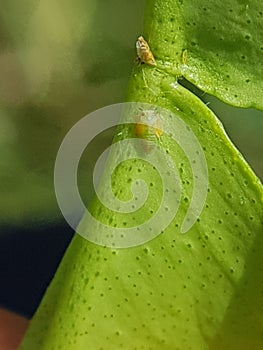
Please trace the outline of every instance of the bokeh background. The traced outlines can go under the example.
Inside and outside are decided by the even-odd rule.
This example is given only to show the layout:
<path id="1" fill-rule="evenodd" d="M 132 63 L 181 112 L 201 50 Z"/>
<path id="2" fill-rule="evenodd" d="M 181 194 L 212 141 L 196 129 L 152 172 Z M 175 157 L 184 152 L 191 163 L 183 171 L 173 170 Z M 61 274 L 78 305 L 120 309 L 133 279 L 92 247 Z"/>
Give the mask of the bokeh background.
<path id="1" fill-rule="evenodd" d="M 72 230 L 66 224 L 57 206 L 53 183 L 53 170 L 57 151 L 66 133 L 77 121 L 90 112 L 107 105 L 124 101 L 126 88 L 135 58 L 134 44 L 137 37 L 143 33 L 143 12 L 145 0 L 111 0 L 55 0 L 14 0 L 1 3 L 0 14 L 0 199 L 0 305 L 29 317 L 33 314 L 67 247 L 73 234 Z M 233 142 L 258 176 L 263 180 L 263 112 L 251 109 L 243 110 L 226 105 L 215 98 L 201 93 L 200 96 L 218 116 Z M 111 142 L 113 131 L 108 131 L 101 135 L 86 153 L 79 169 L 79 178 L 81 185 L 81 192 L 87 204 L 92 196 L 94 190 L 84 181 L 91 178 L 91 169 L 97 155 Z"/>

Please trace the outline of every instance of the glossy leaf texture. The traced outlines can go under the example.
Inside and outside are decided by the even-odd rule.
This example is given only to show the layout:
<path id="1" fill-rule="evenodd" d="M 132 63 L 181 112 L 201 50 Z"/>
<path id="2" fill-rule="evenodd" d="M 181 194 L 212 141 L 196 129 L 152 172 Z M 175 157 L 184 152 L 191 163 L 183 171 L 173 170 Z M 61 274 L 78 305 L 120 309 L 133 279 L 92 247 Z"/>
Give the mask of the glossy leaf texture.
<path id="1" fill-rule="evenodd" d="M 228 15 L 219 15 L 230 6 L 223 2 L 217 5 L 212 1 L 198 5 L 185 1 L 150 1 L 146 14 L 145 33 L 157 63 L 157 67 L 137 66 L 132 74 L 128 97 L 130 101 L 146 102 L 168 109 L 182 119 L 195 134 L 204 151 L 208 167 L 209 180 L 206 203 L 200 216 L 191 229 L 185 234 L 181 234 L 180 228 L 191 199 L 193 187 L 193 174 L 183 151 L 163 135 L 159 136 L 158 145 L 171 155 L 178 169 L 183 186 L 179 209 L 170 225 L 156 238 L 142 245 L 126 249 L 114 249 L 98 246 L 77 235 L 73 240 L 32 322 L 21 349 L 112 349 L 150 349 L 154 350 L 165 349 L 221 349 L 232 350 L 259 349 L 263 348 L 262 325 L 263 320 L 262 299 L 262 262 L 263 195 L 262 186 L 247 164 L 228 138 L 221 124 L 207 106 L 177 81 L 178 76 L 183 76 L 208 92 L 212 92 L 227 102 L 241 106 L 261 106 L 259 61 L 253 61 L 254 53 L 250 57 L 255 66 L 247 67 L 245 58 L 234 59 L 234 51 L 228 47 L 236 44 L 237 30 L 233 31 L 232 44 L 226 44 L 226 28 L 232 23 L 238 24 L 242 14 L 241 10 L 252 11 L 248 3 L 233 2 Z M 141 175 L 149 186 L 149 198 L 143 211 L 132 223 L 139 224 L 143 218 L 154 215 L 162 190 L 152 168 L 139 160 L 123 162 L 111 178 L 118 196 L 128 199 L 131 176 Z M 114 227 L 122 227 L 131 223 L 132 218 L 111 214 L 95 199 L 91 208 L 96 218 Z M 255 41 L 256 35 L 244 33 L 242 26 L 241 35 L 244 40 L 238 52 L 244 54 L 244 43 Z M 93 229 L 85 218 L 81 224 L 89 232 Z M 219 27 L 219 38 L 211 40 Z M 258 52 L 252 43 L 249 52 Z M 215 27 L 214 31 L 207 25 L 212 22 Z M 257 73 L 252 78 L 252 69 Z M 250 19 L 245 17 L 246 26 Z M 168 211 L 174 203 L 169 203 Z"/>
<path id="2" fill-rule="evenodd" d="M 172 157 L 178 168 L 183 185 L 179 210 L 170 225 L 156 238 L 140 246 L 127 249 L 114 249 L 98 246 L 76 235 L 67 252 L 51 285 L 34 317 L 21 349 L 105 349 L 155 349 L 201 349 L 261 349 L 263 345 L 262 330 L 263 311 L 260 307 L 262 300 L 262 248 L 262 186 L 242 157 L 229 140 L 221 124 L 207 106 L 165 72 L 146 66 L 138 66 L 133 73 L 129 89 L 129 100 L 140 101 L 164 107 L 177 115 L 191 128 L 203 148 L 208 166 L 209 182 L 206 203 L 198 220 L 186 234 L 181 234 L 180 230 L 192 193 L 193 175 L 187 160 L 176 144 L 164 141 L 159 143 Z M 124 162 L 113 175 L 112 183 L 116 183 L 119 193 L 127 194 L 128 180 L 131 175 L 142 174 L 149 181 L 151 197 L 148 203 L 148 215 L 156 215 L 150 211 L 159 200 L 161 189 L 150 174 L 148 166 L 136 160 L 132 164 Z M 91 209 L 95 216 L 108 224 L 113 224 L 99 203 L 95 201 Z M 123 218 L 113 215 L 115 227 L 123 226 Z M 92 230 L 84 219 L 83 223 L 87 231 Z"/>
<path id="3" fill-rule="evenodd" d="M 263 10 L 261 1 L 227 1 L 207 0 L 203 1 L 179 0 L 175 1 L 149 0 L 145 20 L 145 34 L 149 41 L 153 52 L 159 65 L 174 74 L 182 74 L 185 78 L 204 91 L 214 95 L 229 104 L 241 107 L 253 107 L 263 109 L 263 72 L 262 68 L 263 50 L 262 32 L 263 28 Z"/>

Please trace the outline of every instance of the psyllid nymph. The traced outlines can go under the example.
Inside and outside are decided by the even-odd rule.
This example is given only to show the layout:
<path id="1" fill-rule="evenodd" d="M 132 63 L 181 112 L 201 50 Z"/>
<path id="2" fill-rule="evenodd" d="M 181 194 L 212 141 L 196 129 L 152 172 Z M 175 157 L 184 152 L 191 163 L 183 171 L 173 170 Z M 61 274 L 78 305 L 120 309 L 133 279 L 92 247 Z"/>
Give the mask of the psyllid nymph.
<path id="1" fill-rule="evenodd" d="M 137 122 L 136 122 L 134 130 L 136 137 L 141 138 L 142 140 L 142 146 L 145 152 L 148 153 L 153 149 L 155 140 L 159 141 L 162 134 L 162 132 L 160 122 L 160 118 L 156 112 L 157 111 L 151 110 L 143 110 L 137 118 Z"/>
<path id="2" fill-rule="evenodd" d="M 151 66 L 156 66 L 156 63 L 154 57 L 146 40 L 141 36 L 139 36 L 136 42 L 137 57 L 138 57 L 139 62 L 144 63 Z"/>

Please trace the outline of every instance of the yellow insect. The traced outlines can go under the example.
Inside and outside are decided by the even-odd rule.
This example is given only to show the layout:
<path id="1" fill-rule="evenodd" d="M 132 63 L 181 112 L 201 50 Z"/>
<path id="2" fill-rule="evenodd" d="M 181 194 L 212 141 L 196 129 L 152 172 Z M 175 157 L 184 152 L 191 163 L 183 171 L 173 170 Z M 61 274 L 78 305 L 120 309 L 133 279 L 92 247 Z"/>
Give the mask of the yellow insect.
<path id="1" fill-rule="evenodd" d="M 187 51 L 185 48 L 182 53 L 182 62 L 185 66 L 186 63 L 187 57 Z"/>
<path id="2" fill-rule="evenodd" d="M 162 130 L 160 128 L 160 119 L 154 110 L 146 110 L 141 112 L 139 116 L 137 118 L 137 122 L 135 125 L 135 129 L 134 129 L 136 137 L 144 139 L 142 141 L 142 146 L 144 150 L 148 153 L 153 149 L 154 146 L 153 141 L 157 139 L 159 141 L 162 134 Z M 148 141 L 152 141 L 152 142 L 148 142 Z"/>
<path id="3" fill-rule="evenodd" d="M 137 55 L 138 59 L 141 63 L 144 63 L 151 66 L 156 66 L 156 63 L 154 57 L 146 40 L 141 36 L 139 36 L 136 42 Z"/>

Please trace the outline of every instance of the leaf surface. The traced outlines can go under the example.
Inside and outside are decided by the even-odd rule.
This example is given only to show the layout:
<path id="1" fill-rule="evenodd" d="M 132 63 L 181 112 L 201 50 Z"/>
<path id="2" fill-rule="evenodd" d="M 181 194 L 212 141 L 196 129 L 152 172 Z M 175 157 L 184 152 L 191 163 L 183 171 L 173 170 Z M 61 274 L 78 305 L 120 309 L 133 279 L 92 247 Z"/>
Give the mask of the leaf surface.
<path id="1" fill-rule="evenodd" d="M 263 9 L 260 1 L 242 1 L 234 0 L 230 2 L 225 0 L 219 2 L 215 0 L 203 1 L 180 0 L 176 1 L 170 0 L 163 2 L 159 0 L 149 0 L 145 20 L 145 32 L 159 65 L 175 74 L 181 75 L 204 91 L 214 95 L 229 104 L 241 107 L 253 107 L 263 109 L 263 71 L 262 67 L 263 51 L 262 33 L 263 29 Z M 186 49 L 185 57 L 182 61 L 182 55 Z"/>
<path id="2" fill-rule="evenodd" d="M 193 176 L 185 158 L 174 145 L 164 141 L 163 145 L 171 154 L 181 169 L 180 174 L 183 185 L 180 207 L 173 221 L 163 233 L 151 241 L 136 247 L 116 250 L 95 245 L 77 235 L 68 250 L 59 269 L 36 314 L 22 348 L 55 349 L 63 348 L 72 349 L 185 349 L 260 349 L 263 344 L 262 333 L 262 311 L 258 306 L 262 300 L 262 187 L 239 153 L 230 142 L 217 118 L 198 98 L 178 84 L 174 85 L 174 79 L 162 72 L 148 67 L 139 67 L 133 72 L 128 96 L 133 100 L 146 101 L 166 108 L 180 116 L 196 135 L 204 150 L 208 166 L 209 184 L 206 203 L 198 220 L 186 234 L 181 234 L 180 229 L 191 197 Z M 123 163 L 112 177 L 119 190 L 127 191 L 127 174 L 149 174 L 149 168 L 138 161 L 132 164 Z M 105 216 L 106 212 L 96 200 L 92 208 L 95 217 L 111 225 L 112 217 Z M 152 176 L 148 176 L 153 185 L 149 208 L 159 199 L 161 191 Z M 117 227 L 123 225 L 123 217 L 113 216 Z M 146 81 L 151 88 L 141 88 Z M 92 230 L 87 224 L 87 231 Z"/>

